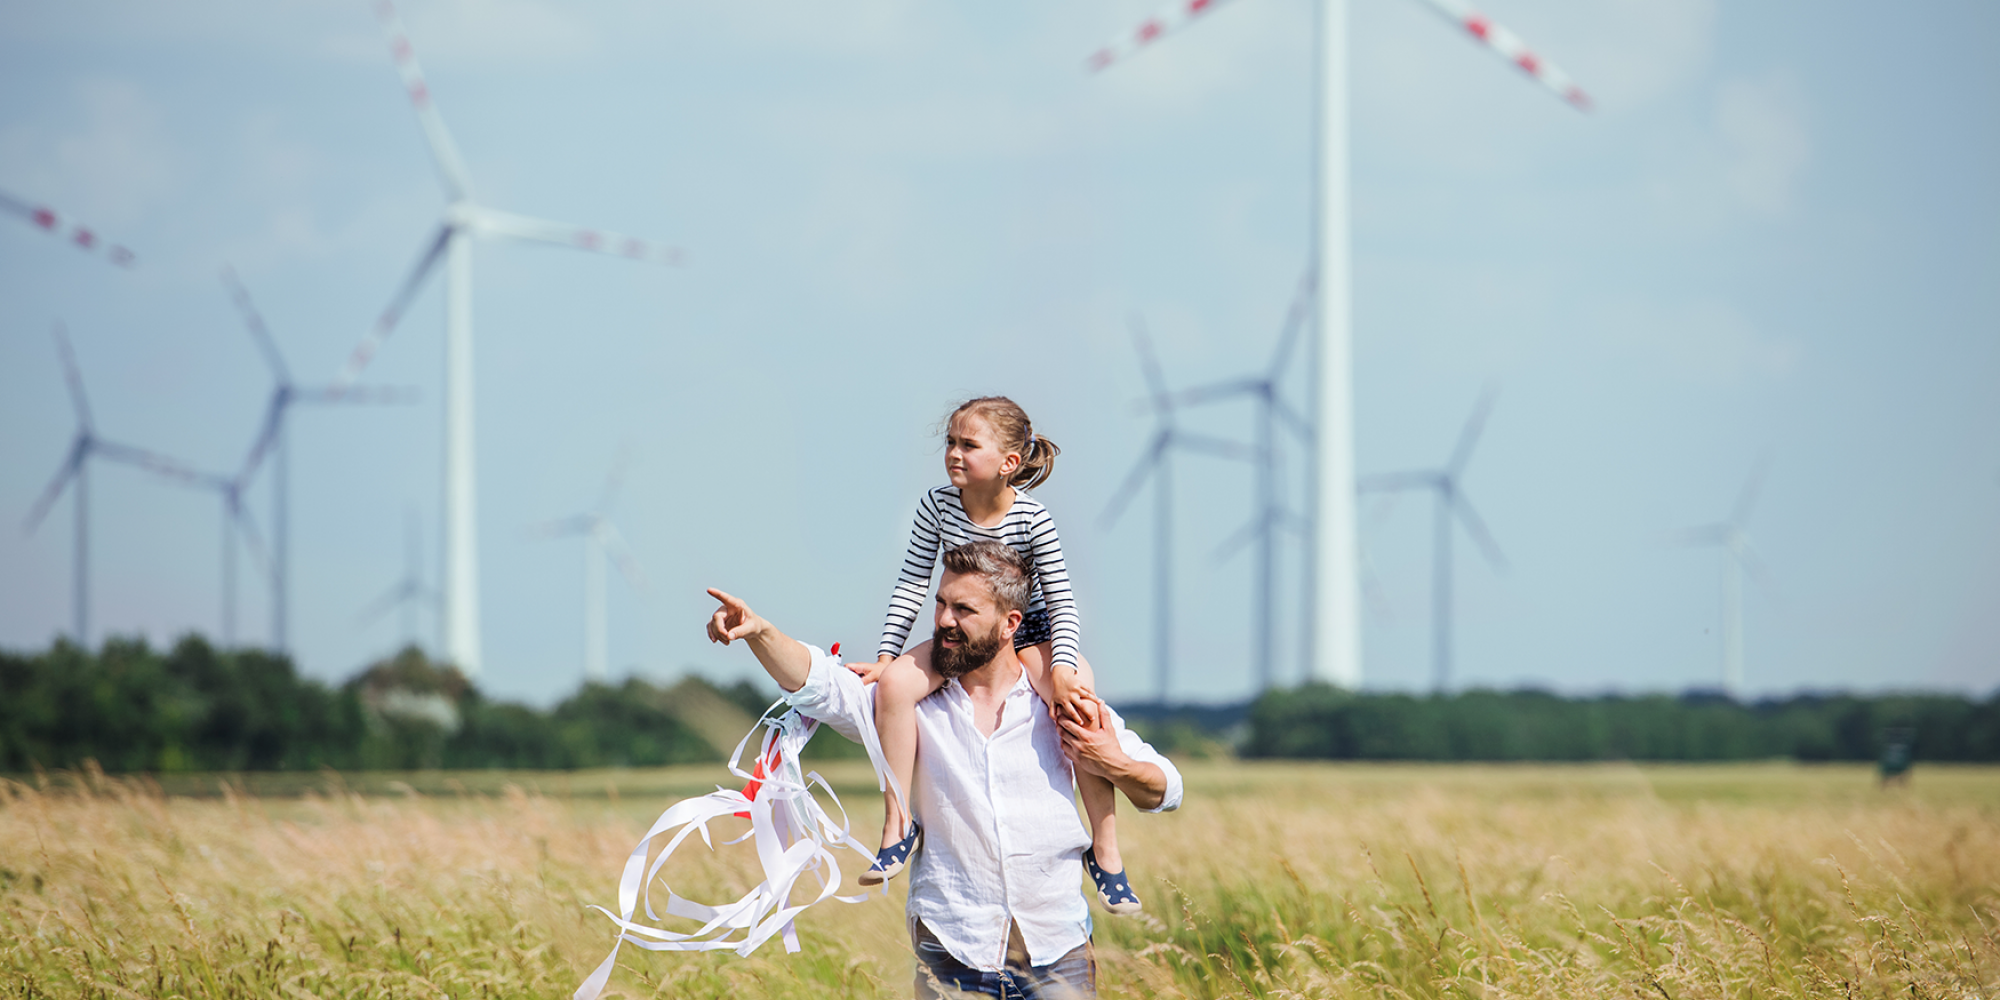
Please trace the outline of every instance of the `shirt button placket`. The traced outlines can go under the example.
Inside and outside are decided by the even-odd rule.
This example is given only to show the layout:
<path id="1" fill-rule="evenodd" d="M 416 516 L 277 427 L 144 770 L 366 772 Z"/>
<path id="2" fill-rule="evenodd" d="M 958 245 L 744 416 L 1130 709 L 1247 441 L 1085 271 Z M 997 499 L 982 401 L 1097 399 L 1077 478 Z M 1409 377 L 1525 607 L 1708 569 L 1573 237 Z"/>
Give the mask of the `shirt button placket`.
<path id="1" fill-rule="evenodd" d="M 1006 820 L 1007 802 L 999 793 L 994 766 L 995 755 L 990 740 L 979 748 L 988 801 L 992 803 L 994 822 L 994 835 L 999 862 L 999 877 L 1003 910 L 996 950 L 996 965 L 1004 965 L 1008 942 L 1008 926 L 1011 922 L 1011 913 L 1014 908 L 1010 882 L 1007 876 L 1007 859 L 1012 856 Z"/>

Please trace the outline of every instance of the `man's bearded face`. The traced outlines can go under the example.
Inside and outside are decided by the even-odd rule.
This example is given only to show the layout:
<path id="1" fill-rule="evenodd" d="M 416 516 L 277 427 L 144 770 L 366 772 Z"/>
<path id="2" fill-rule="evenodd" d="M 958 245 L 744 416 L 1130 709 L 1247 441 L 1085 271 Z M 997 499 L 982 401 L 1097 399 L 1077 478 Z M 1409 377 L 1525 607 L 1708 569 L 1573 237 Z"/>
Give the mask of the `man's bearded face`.
<path id="1" fill-rule="evenodd" d="M 989 633 L 978 636 L 969 636 L 958 626 L 942 627 L 934 628 L 931 657 L 932 667 L 940 676 L 948 680 L 956 678 L 987 665 L 999 654 L 1006 638 L 997 624 Z M 955 646 L 945 646 L 946 641 L 954 642 Z"/>

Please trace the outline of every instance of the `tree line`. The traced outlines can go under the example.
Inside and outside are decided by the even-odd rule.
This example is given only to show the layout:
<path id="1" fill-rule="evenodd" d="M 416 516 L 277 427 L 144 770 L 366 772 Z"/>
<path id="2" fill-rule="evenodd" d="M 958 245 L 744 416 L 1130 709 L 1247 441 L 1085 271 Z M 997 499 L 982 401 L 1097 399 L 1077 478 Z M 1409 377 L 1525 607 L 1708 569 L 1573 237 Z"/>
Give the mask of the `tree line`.
<path id="1" fill-rule="evenodd" d="M 0 773 L 77 767 L 92 759 L 109 772 L 256 771 L 457 768 L 556 769 L 717 762 L 719 742 L 730 750 L 776 696 L 746 681 L 723 687 L 692 677 L 669 689 L 635 678 L 618 685 L 587 684 L 548 711 L 488 698 L 455 669 L 434 663 L 413 647 L 371 666 L 339 686 L 301 676 L 288 658 L 259 650 L 219 650 L 198 636 L 187 636 L 163 652 L 138 639 L 112 639 L 93 653 L 61 640 L 43 653 L 0 652 Z"/>
<path id="2" fill-rule="evenodd" d="M 464 769 L 564 769 L 718 762 L 777 694 L 747 680 L 722 687 L 693 676 L 667 688 L 639 679 L 586 685 L 548 710 L 488 698 L 456 670 L 409 648 L 336 685 L 301 676 L 288 658 L 256 649 L 222 650 L 190 635 L 163 652 L 138 639 L 114 639 L 92 652 L 62 641 L 37 654 L 0 651 L 0 772 L 74 768 L 91 759 L 110 772 Z M 1232 748 L 1244 757 L 1435 761 L 1721 761 L 1786 758 L 1804 761 L 1872 761 L 1898 741 L 1920 761 L 2000 762 L 2000 692 L 1982 701 L 1948 694 L 1806 695 L 1744 703 L 1713 694 L 1567 697 L 1536 691 L 1472 691 L 1444 697 L 1349 691 L 1312 684 L 1271 692 L 1248 704 L 1206 708 L 1124 705 L 1126 715 L 1163 749 L 1200 753 Z M 835 736 L 813 740 L 812 757 L 857 756 L 860 748 Z"/>
<path id="3" fill-rule="evenodd" d="M 1743 703 L 1714 693 L 1566 698 L 1542 691 L 1470 691 L 1446 697 L 1350 692 L 1319 683 L 1297 688 L 1270 692 L 1251 704 L 1239 753 L 1248 757 L 1436 761 L 1729 761 L 1786 758 L 1802 761 L 1876 761 L 1895 743 L 1921 761 L 2000 762 L 2000 691 L 1983 700 L 1941 694 L 1805 694 Z"/>

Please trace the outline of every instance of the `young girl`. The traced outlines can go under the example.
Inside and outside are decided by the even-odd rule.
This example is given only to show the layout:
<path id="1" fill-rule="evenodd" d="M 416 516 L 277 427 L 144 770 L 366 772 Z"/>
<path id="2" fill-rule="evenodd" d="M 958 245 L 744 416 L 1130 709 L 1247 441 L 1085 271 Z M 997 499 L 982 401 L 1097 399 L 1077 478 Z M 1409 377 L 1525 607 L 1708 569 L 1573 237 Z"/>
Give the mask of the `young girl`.
<path id="1" fill-rule="evenodd" d="M 875 666 L 860 671 L 876 681 L 876 722 L 885 758 L 905 790 L 911 785 L 917 746 L 916 704 L 945 683 L 931 668 L 929 640 L 905 654 L 902 649 L 924 604 L 941 551 L 980 539 L 1000 540 L 1025 555 L 1036 571 L 1029 606 L 1013 642 L 1031 685 L 1053 712 L 1067 709 L 1086 719 L 1095 719 L 1092 673 L 1078 651 L 1079 623 L 1056 529 L 1049 511 L 1025 491 L 1047 480 L 1060 449 L 1034 431 L 1023 409 L 1005 397 L 982 397 L 960 404 L 947 421 L 945 468 L 950 484 L 929 490 L 920 501 L 906 557 L 892 596 Z M 1115 837 L 1115 789 L 1106 778 L 1077 771 L 1076 780 L 1090 823 L 1093 845 L 1082 857 L 1105 906 L 1116 915 L 1136 912 L 1143 908 L 1126 875 Z M 885 797 L 885 827 L 877 862 L 857 880 L 864 885 L 878 884 L 903 871 L 921 833 L 892 789 Z"/>

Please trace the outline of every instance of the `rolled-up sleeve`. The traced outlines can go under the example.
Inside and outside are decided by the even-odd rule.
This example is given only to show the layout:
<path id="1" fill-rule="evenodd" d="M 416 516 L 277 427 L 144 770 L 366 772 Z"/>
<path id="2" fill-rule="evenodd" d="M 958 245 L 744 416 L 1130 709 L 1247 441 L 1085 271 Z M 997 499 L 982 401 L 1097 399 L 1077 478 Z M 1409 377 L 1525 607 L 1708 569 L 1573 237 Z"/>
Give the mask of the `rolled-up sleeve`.
<path id="1" fill-rule="evenodd" d="M 1176 810 L 1181 805 L 1184 789 L 1182 776 L 1171 760 L 1159 752 L 1128 727 L 1114 709 L 1111 713 L 1111 722 L 1116 728 L 1119 741 L 1126 754 L 1136 760 L 1157 765 L 1162 771 L 1166 780 L 1166 788 L 1160 805 L 1152 809 L 1141 810 L 1150 813 L 1158 813 Z"/>
<path id="2" fill-rule="evenodd" d="M 803 644 L 812 656 L 812 665 L 805 683 L 796 691 L 785 694 L 786 701 L 803 715 L 816 720 L 851 740 L 863 743 L 862 727 L 872 727 L 873 691 L 837 659 L 815 646 Z"/>

